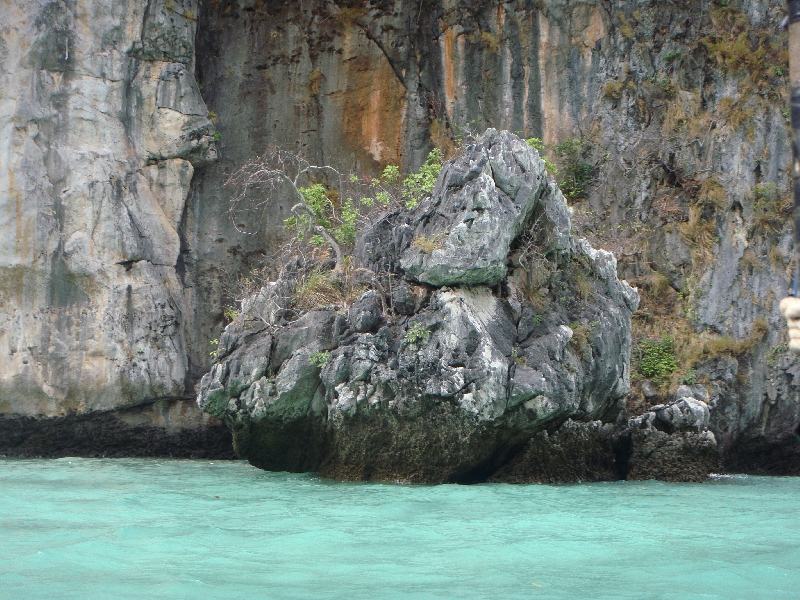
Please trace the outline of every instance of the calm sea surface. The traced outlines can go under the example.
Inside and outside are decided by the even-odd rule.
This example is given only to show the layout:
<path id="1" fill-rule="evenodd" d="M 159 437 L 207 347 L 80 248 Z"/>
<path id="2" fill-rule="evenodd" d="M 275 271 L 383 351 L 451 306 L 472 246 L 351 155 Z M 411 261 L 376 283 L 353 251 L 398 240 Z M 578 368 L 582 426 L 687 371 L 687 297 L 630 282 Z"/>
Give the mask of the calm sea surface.
<path id="1" fill-rule="evenodd" d="M 57 460 L 0 460 L 0 598 L 393 598 L 800 598 L 800 478 L 734 477 L 698 484 L 623 482 L 601 484 L 436 486 L 336 483 L 305 475 L 265 473 L 240 462 L 154 460 L 102 460 L 69 458 Z"/>

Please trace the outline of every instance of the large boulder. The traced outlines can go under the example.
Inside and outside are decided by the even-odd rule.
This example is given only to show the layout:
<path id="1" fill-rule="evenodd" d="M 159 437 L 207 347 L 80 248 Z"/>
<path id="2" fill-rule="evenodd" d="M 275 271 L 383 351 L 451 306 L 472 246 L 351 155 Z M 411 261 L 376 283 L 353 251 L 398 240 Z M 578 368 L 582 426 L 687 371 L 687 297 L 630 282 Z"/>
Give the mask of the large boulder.
<path id="1" fill-rule="evenodd" d="M 400 267 L 413 279 L 436 286 L 453 285 L 494 285 L 505 278 L 510 247 L 537 206 L 543 206 L 548 222 L 547 232 L 554 238 L 550 246 L 563 252 L 570 247 L 568 208 L 561 194 L 548 177 L 543 161 L 525 142 L 509 132 L 490 129 L 473 145 L 468 147 L 462 155 L 444 166 L 432 195 L 415 213 L 411 222 L 415 240 L 400 256 Z"/>
<path id="2" fill-rule="evenodd" d="M 603 453 L 602 468 L 583 468 L 580 477 L 607 479 L 618 472 L 608 425 L 618 417 L 630 388 L 630 318 L 639 301 L 635 290 L 617 278 L 614 257 L 570 236 L 569 210 L 562 195 L 550 180 L 536 151 L 509 133 L 490 130 L 457 159 L 444 166 L 433 195 L 412 212 L 391 213 L 362 235 L 357 244 L 356 267 L 390 273 L 389 281 L 352 300 L 350 306 L 294 312 L 287 301 L 288 282 L 271 283 L 243 304 L 243 314 L 223 334 L 216 366 L 202 379 L 199 405 L 232 427 L 236 452 L 256 466 L 269 469 L 310 470 L 341 479 L 373 479 L 427 482 L 501 480 L 516 481 L 553 479 L 537 459 L 544 445 L 556 439 L 568 457 L 584 448 Z M 428 254 L 413 240 L 440 235 L 445 242 Z M 522 237 L 538 258 L 535 274 L 517 246 Z M 578 423 L 556 434 L 566 421 Z M 569 478 L 569 469 L 554 479 Z"/>

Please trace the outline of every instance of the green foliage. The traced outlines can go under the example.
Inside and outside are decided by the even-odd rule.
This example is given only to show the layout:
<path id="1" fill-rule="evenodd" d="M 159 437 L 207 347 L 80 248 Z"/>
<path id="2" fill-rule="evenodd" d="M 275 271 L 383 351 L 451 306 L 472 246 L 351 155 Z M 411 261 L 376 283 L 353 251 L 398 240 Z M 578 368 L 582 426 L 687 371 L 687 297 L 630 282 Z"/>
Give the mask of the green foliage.
<path id="1" fill-rule="evenodd" d="M 544 161 L 546 169 L 551 172 L 553 176 L 558 176 L 558 170 L 554 163 L 545 155 L 543 153 L 545 146 L 543 142 L 538 138 L 527 138 L 526 143 L 531 147 L 532 147 L 538 151 L 540 155 L 540 158 Z"/>
<path id="2" fill-rule="evenodd" d="M 690 385 L 694 385 L 697 381 L 697 374 L 695 369 L 689 369 L 684 376 L 679 379 L 680 384 Z"/>
<path id="3" fill-rule="evenodd" d="M 783 344 L 778 346 L 771 348 L 768 353 L 767 363 L 769 367 L 775 367 L 777 360 L 778 356 L 786 354 L 788 350 L 788 345 Z"/>
<path id="4" fill-rule="evenodd" d="M 762 183 L 757 185 L 754 191 L 754 196 L 757 204 L 760 203 L 768 203 L 773 202 L 779 197 L 779 191 L 777 185 L 774 183 L 768 182 L 770 183 Z"/>
<path id="5" fill-rule="evenodd" d="M 227 306 L 223 312 L 224 316 L 227 320 L 232 321 L 238 316 L 238 311 L 232 306 Z"/>
<path id="6" fill-rule="evenodd" d="M 570 199 L 579 199 L 584 197 L 586 188 L 590 183 L 594 175 L 594 166 L 583 159 L 589 154 L 590 147 L 580 139 L 572 138 L 567 138 L 556 146 L 555 151 L 556 156 L 560 159 L 563 165 L 563 176 L 559 181 L 559 185 L 563 194 Z"/>
<path id="7" fill-rule="evenodd" d="M 676 60 L 681 58 L 681 52 L 675 51 L 671 51 L 667 53 L 666 53 L 663 59 L 667 62 L 672 62 Z"/>
<path id="8" fill-rule="evenodd" d="M 340 243 L 349 245 L 355 242 L 357 231 L 357 223 L 359 212 L 351 199 L 348 199 L 342 209 L 340 216 L 341 222 L 339 226 L 334 230 L 333 235 L 336 240 Z"/>
<path id="9" fill-rule="evenodd" d="M 217 349 L 210 351 L 209 355 L 214 359 L 216 359 L 218 352 Z M 218 339 L 214 339 L 209 342 L 211 346 L 218 346 L 219 342 L 219 340 Z"/>
<path id="10" fill-rule="evenodd" d="M 666 336 L 659 340 L 645 340 L 640 344 L 641 354 L 640 372 L 644 376 L 653 380 L 663 382 L 677 369 L 677 364 L 675 358 L 675 350 L 674 341 L 670 336 Z"/>
<path id="11" fill-rule="evenodd" d="M 213 139 L 215 142 L 219 142 L 221 139 L 221 133 L 217 131 L 217 132 L 214 133 L 213 138 Z"/>
<path id="12" fill-rule="evenodd" d="M 400 172 L 398 167 L 394 165 L 389 165 L 384 168 L 381 177 L 386 184 L 393 185 L 400 181 Z"/>
<path id="13" fill-rule="evenodd" d="M 421 322 L 414 322 L 409 328 L 406 335 L 406 341 L 410 344 L 415 344 L 419 342 L 425 342 L 429 338 L 430 332 Z"/>
<path id="14" fill-rule="evenodd" d="M 285 225 L 296 232 L 297 240 L 320 248 L 328 242 L 322 232 L 314 232 L 314 227 L 322 227 L 344 250 L 355 243 L 360 223 L 367 222 L 376 211 L 399 205 L 404 202 L 407 208 L 414 208 L 419 201 L 432 191 L 441 169 L 442 161 L 441 150 L 435 149 L 429 153 L 425 163 L 417 173 L 412 173 L 402 180 L 399 168 L 392 164 L 384 168 L 380 177 L 349 175 L 340 174 L 328 185 L 318 182 L 297 188 L 309 212 L 300 210 L 284 221 Z"/>
<path id="15" fill-rule="evenodd" d="M 533 137 L 526 139 L 526 143 L 531 147 L 532 147 L 541 153 L 544 149 L 544 144 L 541 139 Z"/>
<path id="16" fill-rule="evenodd" d="M 298 189 L 307 204 L 312 210 L 316 216 L 320 225 L 327 226 L 326 212 L 330 204 L 326 194 L 326 189 L 324 185 L 318 183 L 307 187 L 302 187 Z"/>
<path id="17" fill-rule="evenodd" d="M 431 193 L 434 187 L 442 166 L 442 154 L 440 149 L 436 148 L 429 153 L 424 164 L 420 168 L 419 172 L 410 174 L 404 179 L 402 195 L 406 200 L 406 206 L 409 210 L 415 208 L 421 200 Z"/>
<path id="18" fill-rule="evenodd" d="M 330 357 L 330 351 L 320 351 L 314 353 L 309 356 L 309 361 L 313 364 L 319 368 L 322 368 L 328 364 Z"/>

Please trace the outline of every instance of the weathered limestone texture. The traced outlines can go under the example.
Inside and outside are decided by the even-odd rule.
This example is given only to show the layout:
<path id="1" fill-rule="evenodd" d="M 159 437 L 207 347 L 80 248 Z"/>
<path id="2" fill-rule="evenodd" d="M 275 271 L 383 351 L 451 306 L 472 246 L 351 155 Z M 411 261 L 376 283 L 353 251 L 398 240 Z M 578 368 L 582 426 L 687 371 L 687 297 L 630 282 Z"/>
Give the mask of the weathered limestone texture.
<path id="1" fill-rule="evenodd" d="M 234 282 L 262 264 L 287 239 L 283 223 L 291 207 L 285 195 L 264 198 L 264 219 L 257 223 L 231 223 L 223 182 L 235 168 L 275 143 L 302 152 L 314 163 L 375 174 L 389 162 L 413 170 L 435 145 L 451 156 L 460 140 L 489 126 L 543 139 L 563 178 L 569 176 L 555 148 L 568 137 L 579 139 L 578 160 L 590 169 L 583 193 L 570 194 L 575 232 L 618 256 L 618 274 L 642 290 L 642 306 L 634 317 L 631 417 L 668 402 L 678 378 L 700 381 L 717 401 L 709 422 L 728 470 L 800 474 L 800 447 L 792 434 L 800 418 L 800 360 L 786 353 L 785 326 L 777 308 L 789 285 L 792 244 L 787 196 L 789 159 L 785 3 L 774 0 L 643 2 L 580 0 L 384 0 L 279 2 L 275 0 L 4 0 L 0 9 L 0 413 L 10 415 L 86 414 L 168 398 L 180 404 L 211 365 L 209 341 L 220 336 L 226 306 L 234 303 Z M 636 374 L 639 339 L 674 333 L 684 355 L 669 392 Z M 440 259 L 411 253 L 404 257 L 419 282 L 441 278 Z M 503 276 L 501 253 L 487 257 L 481 281 Z M 395 297 L 399 314 L 418 312 L 418 296 Z"/>
<path id="2" fill-rule="evenodd" d="M 667 405 L 657 405 L 641 416 L 630 419 L 628 431 L 630 450 L 625 469 L 627 478 L 636 480 L 657 479 L 672 481 L 704 481 L 710 473 L 719 472 L 722 468 L 721 457 L 714 434 L 709 430 L 711 409 L 708 392 L 704 385 L 682 386 L 677 389 L 675 400 Z"/>
<path id="3" fill-rule="evenodd" d="M 179 229 L 194 167 L 215 160 L 214 129 L 193 74 L 197 0 L 36 1 L 3 2 L 0 11 L 0 327 L 0 452 L 43 454 L 76 451 L 123 454 L 127 435 L 131 454 L 152 454 L 155 446 L 142 443 L 143 435 L 172 439 L 176 445 L 161 452 L 181 454 L 180 428 L 187 427 L 186 436 L 208 436 L 209 421 L 185 403 L 188 364 L 184 331 L 188 312 L 179 272 L 181 245 Z M 90 434 L 92 419 L 116 423 L 117 436 Z M 100 413 L 142 405 L 117 416 Z M 165 406 L 154 411 L 146 406 L 159 399 Z M 224 437 L 217 426 L 208 439 Z M 43 428 L 51 432 L 31 442 Z M 186 451 L 203 455 L 202 448 Z"/>
<path id="4" fill-rule="evenodd" d="M 449 151 L 467 131 L 495 127 L 543 139 L 550 159 L 558 160 L 554 148 L 568 136 L 580 140 L 579 160 L 592 168 L 585 193 L 569 200 L 575 209 L 571 225 L 596 246 L 612 250 L 619 260 L 619 274 L 642 289 L 643 305 L 634 321 L 634 340 L 671 333 L 687 344 L 691 335 L 713 349 L 681 365 L 680 378 L 695 372 L 719 403 L 709 423 L 730 470 L 800 474 L 800 448 L 792 433 L 800 419 L 800 360 L 786 353 L 785 327 L 777 307 L 789 286 L 792 241 L 787 203 L 791 149 L 788 136 L 787 39 L 781 26 L 786 3 L 769 0 L 664 2 L 487 0 L 261 2 L 254 0 L 215 0 L 202 3 L 199 33 L 198 74 L 207 103 L 219 116 L 222 160 L 197 178 L 187 212 L 187 280 L 203 291 L 211 310 L 198 309 L 196 337 L 221 326 L 228 279 L 246 271 L 282 242 L 281 224 L 289 208 L 281 198 L 270 198 L 269 216 L 256 236 L 238 236 L 217 203 L 226 174 L 273 143 L 301 150 L 314 162 L 360 171 L 376 171 L 388 162 L 416 168 L 434 145 Z M 669 393 L 638 377 L 632 391 L 633 416 L 667 400 Z M 200 370 L 208 356 L 194 349 L 191 362 Z"/>
<path id="5" fill-rule="evenodd" d="M 356 249 L 356 268 L 372 270 L 381 266 L 396 276 L 387 289 L 414 287 L 427 301 L 409 316 L 379 309 L 398 304 L 384 285 L 363 294 L 346 312 L 337 307 L 295 312 L 287 309 L 287 282 L 271 284 L 245 303 L 243 314 L 225 330 L 215 366 L 202 380 L 199 406 L 231 426 L 237 453 L 259 467 L 277 470 L 314 470 L 338 478 L 434 482 L 455 481 L 568 479 L 576 471 L 520 470 L 501 478 L 499 472 L 539 432 L 560 427 L 567 419 L 615 422 L 630 388 L 630 316 L 639 303 L 636 291 L 617 277 L 614 257 L 570 235 L 569 211 L 563 195 L 551 181 L 537 152 L 513 134 L 489 130 L 443 168 L 432 196 L 412 212 L 390 213 L 364 234 Z M 531 273 L 518 262 L 509 277 L 505 272 L 513 240 L 521 240 L 524 230 L 545 260 L 536 269 L 549 271 L 538 290 L 523 289 L 519 279 Z M 414 239 L 428 234 L 450 238 L 421 263 L 454 266 L 445 279 L 420 287 L 419 261 L 405 261 Z M 483 250 L 487 230 L 507 256 L 490 258 L 495 262 L 462 260 Z M 595 476 L 608 479 L 615 462 L 610 435 L 599 445 L 598 458 L 610 465 Z"/>

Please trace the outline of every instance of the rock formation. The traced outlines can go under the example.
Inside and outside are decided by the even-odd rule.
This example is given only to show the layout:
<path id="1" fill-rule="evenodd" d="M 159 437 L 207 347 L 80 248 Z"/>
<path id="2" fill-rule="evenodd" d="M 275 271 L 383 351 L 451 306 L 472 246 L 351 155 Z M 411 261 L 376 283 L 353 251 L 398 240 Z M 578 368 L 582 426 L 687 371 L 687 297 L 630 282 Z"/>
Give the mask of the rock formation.
<path id="1" fill-rule="evenodd" d="M 638 339 L 673 333 L 687 351 L 676 378 L 697 376 L 720 401 L 710 423 L 730 469 L 769 473 L 800 473 L 800 447 L 792 436 L 800 415 L 799 361 L 786 353 L 785 328 L 777 307 L 789 286 L 792 237 L 785 199 L 789 190 L 788 90 L 784 4 L 771 0 L 637 4 L 559 1 L 545 3 L 441 0 L 420 6 L 409 1 L 358 3 L 257 3 L 247 0 L 204 3 L 199 28 L 198 72 L 209 107 L 220 114 L 221 160 L 199 177 L 196 200 L 190 199 L 188 211 L 197 226 L 187 253 L 190 277 L 221 307 L 227 301 L 224 281 L 232 268 L 244 273 L 259 261 L 260 252 L 281 245 L 281 222 L 288 210 L 279 197 L 268 199 L 270 216 L 258 236 L 241 237 L 211 208 L 226 174 L 271 143 L 302 149 L 313 162 L 361 171 L 391 163 L 418 166 L 432 146 L 449 148 L 469 131 L 495 127 L 542 138 L 552 159 L 557 145 L 569 137 L 580 140 L 578 161 L 593 169 L 582 193 L 573 198 L 575 231 L 617 255 L 619 273 L 642 290 L 643 304 L 634 319 L 634 370 L 637 366 Z M 630 404 L 637 414 L 669 400 L 672 392 L 643 393 L 653 383 L 640 377 L 634 382 Z M 207 331 L 221 323 L 220 312 L 198 312 L 195 331 Z"/>
<path id="2" fill-rule="evenodd" d="M 42 424 L 65 435 L 54 453 L 92 446 L 76 439 L 73 419 L 116 419 L 121 433 L 129 417 L 153 424 L 168 448 L 182 430 L 205 433 L 190 397 L 211 362 L 209 341 L 220 337 L 235 280 L 257 267 L 283 243 L 290 204 L 280 195 L 262 198 L 266 209 L 256 235 L 241 235 L 229 217 L 224 182 L 231 171 L 273 143 L 302 151 L 312 162 L 375 174 L 389 162 L 413 171 L 435 145 L 449 154 L 471 132 L 493 127 L 541 138 L 561 168 L 559 182 L 570 177 L 556 150 L 569 137 L 580 141 L 573 156 L 589 175 L 569 192 L 575 230 L 594 245 L 615 252 L 619 274 L 642 290 L 642 304 L 634 319 L 632 410 L 636 415 L 671 400 L 673 392 L 637 375 L 640 339 L 673 332 L 683 357 L 673 379 L 701 382 L 717 402 L 709 423 L 729 469 L 768 473 L 800 473 L 800 448 L 792 436 L 800 415 L 799 360 L 785 353 L 785 330 L 777 307 L 788 286 L 792 241 L 786 204 L 790 150 L 787 125 L 785 4 L 773 1 L 654 3 L 513 0 L 356 2 L 243 0 L 33 0 L 4 4 L 0 10 L 0 204 L 0 452 L 11 453 Z M 437 265 L 411 253 L 403 260 L 419 263 L 414 267 L 437 276 Z M 25 452 L 49 453 L 45 437 L 32 436 Z M 220 159 L 209 163 L 214 146 Z"/>
<path id="3" fill-rule="evenodd" d="M 181 243 L 179 231 L 194 169 L 216 159 L 214 128 L 194 77 L 194 48 L 197 2 L 129 2 L 43 2 L 5 3 L 0 11 L 2 94 L 0 162 L 0 296 L 0 452 L 31 454 L 75 452 L 101 454 L 225 455 L 226 435 L 186 401 L 188 364 L 184 328 L 190 311 L 181 277 Z"/>
<path id="4" fill-rule="evenodd" d="M 366 292 L 351 305 L 304 311 L 290 311 L 289 282 L 276 282 L 254 295 L 242 316 L 225 330 L 216 364 L 202 382 L 198 405 L 231 426 L 237 453 L 255 465 L 272 470 L 311 470 L 339 478 L 429 482 L 486 480 L 515 458 L 537 432 L 557 429 L 568 419 L 584 422 L 616 420 L 630 387 L 630 315 L 638 306 L 638 293 L 617 277 L 614 257 L 570 235 L 569 211 L 563 195 L 549 177 L 537 152 L 511 133 L 489 130 L 454 160 L 444 165 L 432 195 L 411 212 L 393 212 L 363 233 L 356 248 L 355 269 L 390 273 L 389 284 Z M 543 261 L 531 271 L 518 263 L 508 272 L 509 256 L 525 230 Z M 425 298 L 418 306 L 408 307 L 386 288 L 404 300 L 410 294 Z M 422 238 L 443 240 L 428 250 L 413 242 Z M 528 279 L 544 271 L 541 289 L 532 289 Z"/>

